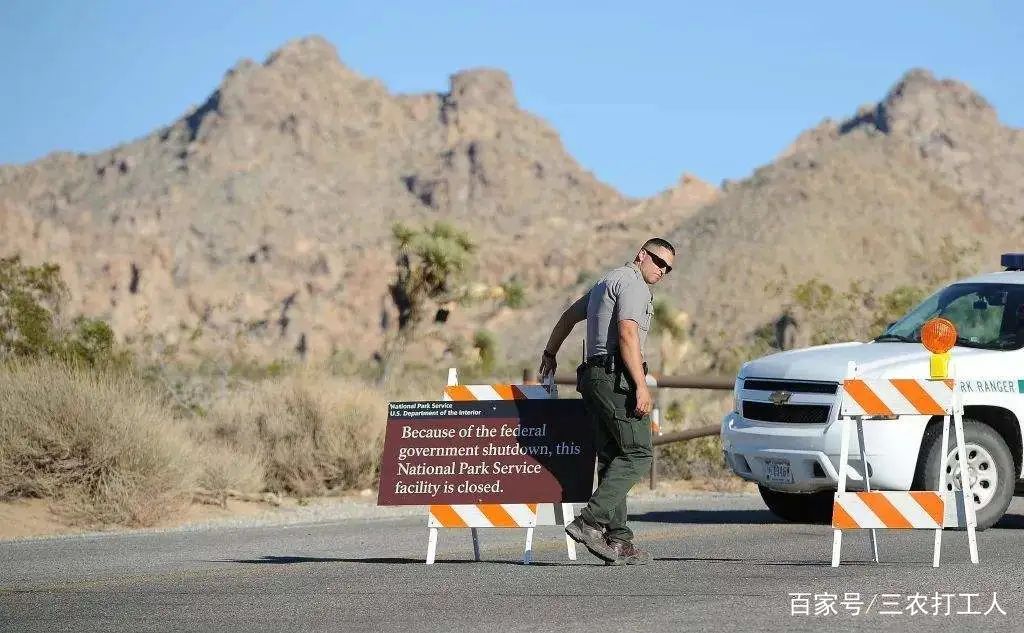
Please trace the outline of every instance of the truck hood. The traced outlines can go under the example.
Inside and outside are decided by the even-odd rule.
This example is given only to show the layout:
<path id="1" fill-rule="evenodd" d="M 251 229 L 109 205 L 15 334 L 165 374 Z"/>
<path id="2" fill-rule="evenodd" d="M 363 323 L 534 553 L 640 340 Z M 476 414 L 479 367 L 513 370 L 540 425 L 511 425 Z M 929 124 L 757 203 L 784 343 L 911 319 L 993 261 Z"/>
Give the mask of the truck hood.
<path id="1" fill-rule="evenodd" d="M 741 378 L 754 377 L 840 382 L 847 376 L 847 364 L 852 361 L 856 364 L 859 378 L 929 378 L 929 353 L 920 343 L 876 342 L 861 343 L 855 342 L 813 347 L 777 353 L 745 363 L 739 374 Z M 957 374 L 962 375 L 985 374 L 985 364 L 1007 352 L 961 347 L 955 347 L 952 354 Z"/>

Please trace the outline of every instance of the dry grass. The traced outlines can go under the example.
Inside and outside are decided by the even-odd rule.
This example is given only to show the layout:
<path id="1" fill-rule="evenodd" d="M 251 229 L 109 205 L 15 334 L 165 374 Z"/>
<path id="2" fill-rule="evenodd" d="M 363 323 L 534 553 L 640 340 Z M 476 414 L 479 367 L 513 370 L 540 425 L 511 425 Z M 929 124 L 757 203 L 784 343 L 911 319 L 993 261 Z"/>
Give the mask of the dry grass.
<path id="1" fill-rule="evenodd" d="M 33 497 L 51 500 L 56 511 L 78 524 L 145 526 L 174 515 L 196 490 L 285 493 L 303 497 L 373 486 L 376 479 L 389 397 L 421 397 L 438 388 L 436 381 L 413 396 L 411 383 L 387 393 L 360 382 L 313 371 L 302 371 L 232 387 L 217 396 L 203 415 L 193 415 L 172 404 L 173 399 L 151 388 L 152 383 L 127 374 L 74 369 L 52 361 L 0 364 L 0 499 Z M 659 468 L 663 477 L 716 479 L 725 476 L 715 438 L 673 445 L 662 452 Z M 717 421 L 729 399 L 719 395 L 703 394 L 682 398 L 669 409 L 668 431 Z"/>
<path id="2" fill-rule="evenodd" d="M 171 406 L 165 395 L 151 389 L 146 382 L 130 375 L 74 369 L 54 361 L 0 364 L 0 500 L 30 497 L 51 500 L 56 511 L 75 524 L 149 526 L 179 511 L 196 490 L 257 492 L 268 490 L 305 496 L 373 485 L 376 476 L 386 412 L 383 396 L 361 384 L 322 375 L 298 374 L 233 389 L 216 402 L 206 416 L 185 417 Z"/>
<path id="3" fill-rule="evenodd" d="M 299 373 L 278 380 L 264 381 L 234 393 L 214 404 L 205 419 L 196 419 L 193 433 L 204 445 L 215 440 L 226 444 L 234 454 L 252 456 L 261 461 L 267 489 L 304 496 L 322 494 L 335 489 L 360 488 L 372 485 L 376 478 L 387 408 L 383 396 L 368 387 L 345 380 L 322 375 Z"/>
<path id="4" fill-rule="evenodd" d="M 658 448 L 658 470 L 660 476 L 668 479 L 699 480 L 719 483 L 724 489 L 738 480 L 724 462 L 720 437 L 712 436 L 664 445 Z M 663 433 L 719 424 L 724 415 L 732 406 L 732 392 L 694 391 L 668 391 L 662 397 L 664 417 Z"/>
<path id="5" fill-rule="evenodd" d="M 75 523 L 147 525 L 174 511 L 187 495 L 195 480 L 191 442 L 167 410 L 145 386 L 129 376 L 83 371 L 52 362 L 13 363 L 0 367 L 0 497 L 37 497 L 55 499 L 57 509 Z"/>
<path id="6" fill-rule="evenodd" d="M 229 491 L 258 492 L 264 490 L 264 466 L 258 453 L 247 450 L 240 450 L 228 442 L 216 438 L 203 441 L 192 438 L 195 445 L 194 454 L 196 458 L 196 485 L 203 490 L 213 492 Z"/>

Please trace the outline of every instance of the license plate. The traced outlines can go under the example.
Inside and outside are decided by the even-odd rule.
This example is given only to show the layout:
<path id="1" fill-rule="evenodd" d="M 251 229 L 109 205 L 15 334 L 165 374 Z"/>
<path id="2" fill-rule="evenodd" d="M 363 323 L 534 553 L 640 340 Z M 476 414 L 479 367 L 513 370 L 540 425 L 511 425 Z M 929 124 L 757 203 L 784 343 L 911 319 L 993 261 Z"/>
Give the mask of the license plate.
<path id="1" fill-rule="evenodd" d="M 792 484 L 794 480 L 791 472 L 790 463 L 785 460 L 765 460 L 765 474 L 767 483 Z"/>

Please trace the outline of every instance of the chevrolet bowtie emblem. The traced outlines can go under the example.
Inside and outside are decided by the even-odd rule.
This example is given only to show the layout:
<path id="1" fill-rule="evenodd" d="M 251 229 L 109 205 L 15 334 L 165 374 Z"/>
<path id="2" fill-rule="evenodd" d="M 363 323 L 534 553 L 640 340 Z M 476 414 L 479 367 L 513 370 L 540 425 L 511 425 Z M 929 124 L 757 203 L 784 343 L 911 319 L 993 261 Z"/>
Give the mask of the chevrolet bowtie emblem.
<path id="1" fill-rule="evenodd" d="M 789 392 L 785 391 L 776 391 L 772 392 L 769 398 L 771 402 L 777 405 L 782 405 L 787 404 L 790 400 L 793 394 Z"/>

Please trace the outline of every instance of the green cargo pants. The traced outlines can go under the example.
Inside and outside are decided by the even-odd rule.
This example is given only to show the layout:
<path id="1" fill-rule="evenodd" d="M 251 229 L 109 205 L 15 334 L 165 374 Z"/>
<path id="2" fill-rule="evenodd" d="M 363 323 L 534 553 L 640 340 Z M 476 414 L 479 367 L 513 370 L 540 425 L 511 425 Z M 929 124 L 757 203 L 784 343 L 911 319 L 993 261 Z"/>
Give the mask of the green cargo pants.
<path id="1" fill-rule="evenodd" d="M 635 418 L 635 388 L 628 376 L 610 371 L 600 366 L 580 367 L 578 389 L 582 395 L 584 404 L 595 425 L 598 469 L 598 485 L 588 504 L 580 513 L 588 523 L 607 526 L 606 538 L 631 542 L 634 534 L 627 525 L 626 497 L 629 490 L 649 472 L 652 459 L 652 437 L 649 417 Z"/>

